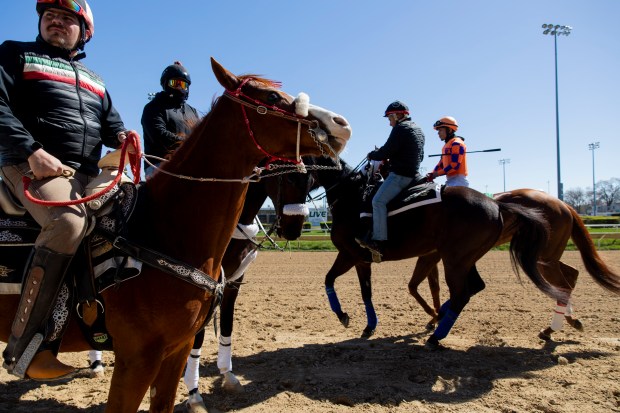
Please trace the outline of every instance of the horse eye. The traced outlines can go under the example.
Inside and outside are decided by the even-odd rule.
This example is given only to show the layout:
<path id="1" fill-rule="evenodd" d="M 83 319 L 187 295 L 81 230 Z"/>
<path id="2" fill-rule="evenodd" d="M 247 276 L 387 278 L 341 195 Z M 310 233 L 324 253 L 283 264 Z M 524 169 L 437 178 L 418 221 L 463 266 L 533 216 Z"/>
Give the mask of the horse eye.
<path id="1" fill-rule="evenodd" d="M 281 99 L 281 97 L 278 93 L 274 92 L 270 92 L 267 98 L 267 101 L 272 104 L 274 104 L 280 101 Z"/>

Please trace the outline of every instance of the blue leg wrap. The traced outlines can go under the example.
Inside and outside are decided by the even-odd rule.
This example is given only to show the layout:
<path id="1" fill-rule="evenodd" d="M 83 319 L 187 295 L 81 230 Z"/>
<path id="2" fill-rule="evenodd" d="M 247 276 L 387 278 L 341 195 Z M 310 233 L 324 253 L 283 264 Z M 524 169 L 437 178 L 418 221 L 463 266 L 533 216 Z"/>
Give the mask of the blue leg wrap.
<path id="1" fill-rule="evenodd" d="M 438 340 L 440 340 L 446 337 L 455 323 L 459 315 L 451 310 L 452 309 L 447 308 L 444 315 L 441 319 L 438 326 L 432 335 Z"/>
<path id="2" fill-rule="evenodd" d="M 447 309 L 449 309 L 450 303 L 450 299 L 449 299 L 440 307 L 438 315 L 438 320 L 441 320 L 443 317 Z"/>
<path id="3" fill-rule="evenodd" d="M 368 327 L 374 330 L 376 327 L 378 323 L 378 319 L 373 305 L 371 301 L 367 301 L 369 302 L 365 302 L 365 307 L 367 318 L 367 323 Z"/>
<path id="4" fill-rule="evenodd" d="M 336 293 L 333 287 L 326 287 L 326 291 L 331 309 L 340 317 L 342 315 L 342 311 L 340 303 Z"/>

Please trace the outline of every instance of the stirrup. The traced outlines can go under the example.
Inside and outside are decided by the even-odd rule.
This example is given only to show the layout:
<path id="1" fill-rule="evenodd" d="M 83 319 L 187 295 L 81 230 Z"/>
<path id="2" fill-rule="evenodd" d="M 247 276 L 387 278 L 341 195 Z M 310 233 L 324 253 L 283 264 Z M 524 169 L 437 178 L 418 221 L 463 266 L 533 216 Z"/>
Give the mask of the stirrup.
<path id="1" fill-rule="evenodd" d="M 36 354 L 42 343 L 44 338 L 42 334 L 38 333 L 33 337 L 20 358 L 17 362 L 14 367 L 10 372 L 12 374 L 24 379 L 28 368 L 32 360 Z"/>

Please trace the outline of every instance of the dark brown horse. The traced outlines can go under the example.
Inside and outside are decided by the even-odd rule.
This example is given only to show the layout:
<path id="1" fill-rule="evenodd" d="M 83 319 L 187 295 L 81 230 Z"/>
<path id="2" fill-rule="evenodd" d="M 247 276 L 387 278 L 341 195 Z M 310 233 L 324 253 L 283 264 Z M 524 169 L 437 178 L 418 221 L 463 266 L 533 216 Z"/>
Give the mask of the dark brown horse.
<path id="1" fill-rule="evenodd" d="M 248 184 L 247 177 L 254 176 L 256 166 L 266 159 L 293 158 L 300 154 L 327 154 L 334 156 L 343 149 L 352 131 L 344 118 L 308 103 L 306 94 L 296 99 L 278 89 L 278 83 L 252 76 L 235 76 L 212 59 L 213 72 L 226 91 L 171 159 L 146 184 L 147 206 L 137 212 L 141 221 L 135 225 L 152 234 L 151 248 L 204 272 L 216 283 L 219 278 L 223 256 L 240 216 Z M 199 288 L 153 267 L 144 265 L 141 275 L 103 292 L 106 309 L 106 326 L 114 341 L 115 365 L 105 412 L 124 413 L 136 412 L 146 392 L 150 387 L 150 412 L 172 412 L 178 383 L 195 335 L 203 325 L 214 301 L 215 290 Z M 17 298 L 13 296 L 0 296 L 0 339 L 6 341 L 17 305 Z M 70 326 L 63 341 L 62 351 L 82 351 L 90 348 L 75 326 Z"/>
<path id="2" fill-rule="evenodd" d="M 597 252 L 586 227 L 576 211 L 564 202 L 544 192 L 530 189 L 519 189 L 495 195 L 495 199 L 502 202 L 521 205 L 530 208 L 535 208 L 541 211 L 551 230 L 549 241 L 542 247 L 538 264 L 539 269 L 544 278 L 552 285 L 567 292 L 569 297 L 576 285 L 578 274 L 578 270 L 562 262 L 561 258 L 569 239 L 572 238 L 580 253 L 586 269 L 593 279 L 604 288 L 616 294 L 620 294 L 620 275 L 614 272 L 606 265 Z M 437 321 L 440 305 L 439 294 L 440 290 L 437 264 L 440 260 L 439 254 L 434 253 L 419 258 L 409 284 L 409 292 L 432 318 L 426 327 L 432 329 Z M 581 330 L 583 326 L 580 320 L 573 318 L 570 301 L 562 300 L 557 303 L 550 326 L 542 330 L 539 334 L 540 339 L 550 340 L 552 332 L 561 330 L 564 318 L 574 328 Z M 417 291 L 418 285 L 427 277 L 433 301 L 433 307 L 429 306 Z M 510 241 L 512 233 L 503 233 L 495 245 L 500 245 Z"/>
<path id="3" fill-rule="evenodd" d="M 255 220 L 260 209 L 267 197 L 271 199 L 275 208 L 276 220 L 269 232 L 288 240 L 296 240 L 301 234 L 307 211 L 305 201 L 312 181 L 309 174 L 294 172 L 282 174 L 276 171 L 276 175 L 263 177 L 259 182 L 250 184 L 236 230 L 226 250 L 222 263 L 223 269 L 226 276 L 226 283 L 220 308 L 217 367 L 223 376 L 222 385 L 225 391 L 232 393 L 242 392 L 242 387 L 232 370 L 232 338 L 235 304 L 241 287 L 244 282 L 245 270 L 254 260 L 266 242 L 269 247 L 271 242 L 266 236 L 259 243 L 257 235 L 260 229 Z M 190 393 L 187 405 L 189 412 L 201 412 L 206 410 L 201 397 L 195 391 L 196 382 L 198 378 L 199 360 L 206 330 L 202 329 L 196 336 L 186 369 L 184 380 Z"/>
<path id="4" fill-rule="evenodd" d="M 567 297 L 565 293 L 552 286 L 544 280 L 537 267 L 539 252 L 547 242 L 548 230 L 544 219 L 537 211 L 513 204 L 495 201 L 469 188 L 454 187 L 443 190 L 441 202 L 423 205 L 388 217 L 388 240 L 383 256 L 384 261 L 397 260 L 436 253 L 443 261 L 451 297 L 438 327 L 427 341 L 427 347 L 434 348 L 439 347 L 439 341 L 447 335 L 458 316 L 472 296 L 485 287 L 475 267 L 475 263 L 491 248 L 496 244 L 502 233 L 512 235 L 510 251 L 513 259 L 540 290 L 558 299 Z M 337 258 L 325 278 L 326 290 L 331 307 L 344 325 L 348 326 L 349 316 L 342 310 L 334 288 L 334 280 L 355 266 L 360 281 L 367 291 L 363 301 L 367 306 L 371 300 L 371 260 L 366 250 L 360 249 L 354 238 L 359 235 L 362 225 L 360 218 L 360 196 L 366 181 L 362 176 L 343 163 L 343 168 L 341 172 L 319 170 L 315 173 L 319 184 L 325 188 L 333 219 L 331 237 L 338 251 Z M 369 314 L 369 323 L 363 336 L 371 335 L 376 325 L 376 316 Z M 314 158 L 320 165 L 331 165 L 333 161 L 323 158 Z"/>

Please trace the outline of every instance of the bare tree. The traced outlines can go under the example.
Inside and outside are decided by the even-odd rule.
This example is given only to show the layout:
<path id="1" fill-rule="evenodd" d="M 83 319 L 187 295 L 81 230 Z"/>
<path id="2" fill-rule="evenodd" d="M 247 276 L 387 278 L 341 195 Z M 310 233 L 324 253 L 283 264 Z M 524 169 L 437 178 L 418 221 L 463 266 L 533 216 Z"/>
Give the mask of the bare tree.
<path id="1" fill-rule="evenodd" d="M 568 204 L 575 208 L 578 212 L 582 212 L 581 209 L 590 202 L 589 201 L 586 191 L 580 187 L 572 188 L 564 192 L 564 201 Z"/>
<path id="2" fill-rule="evenodd" d="M 620 179 L 616 178 L 612 178 L 606 181 L 599 181 L 596 186 L 597 198 L 601 200 L 606 206 L 608 211 L 614 203 L 620 201 Z"/>

